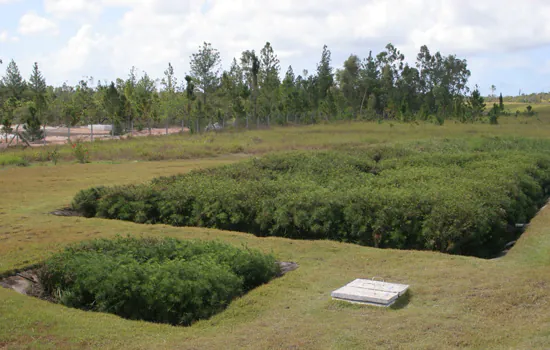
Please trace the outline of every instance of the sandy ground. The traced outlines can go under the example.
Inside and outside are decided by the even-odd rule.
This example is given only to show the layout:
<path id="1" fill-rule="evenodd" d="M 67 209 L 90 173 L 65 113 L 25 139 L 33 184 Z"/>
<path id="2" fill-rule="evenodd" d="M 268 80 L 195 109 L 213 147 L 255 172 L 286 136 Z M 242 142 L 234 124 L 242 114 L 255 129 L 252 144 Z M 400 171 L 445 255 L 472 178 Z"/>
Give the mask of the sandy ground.
<path id="1" fill-rule="evenodd" d="M 68 142 L 68 129 L 64 127 L 46 127 L 46 145 L 59 144 L 64 144 Z M 89 142 L 91 139 L 91 134 L 90 129 L 83 127 L 78 128 L 71 128 L 70 131 L 71 140 L 74 141 L 79 140 L 83 142 Z M 136 137 L 153 136 L 166 135 L 166 128 L 156 128 L 149 131 L 147 128 L 142 131 L 132 131 L 131 136 Z M 98 130 L 94 130 L 93 135 L 93 140 L 123 139 L 129 137 L 131 133 L 121 136 L 109 136 L 110 131 Z M 8 142 L 6 143 L 5 135 L 0 135 L 0 148 L 5 148 L 15 135 L 8 135 Z M 182 130 L 181 126 L 176 128 L 168 128 L 168 134 L 179 134 Z M 39 141 L 30 144 L 33 147 L 37 147 L 44 146 L 44 141 Z M 16 138 L 11 142 L 11 146 L 24 143 Z M 184 132 L 189 132 L 189 128 L 184 128 Z"/>

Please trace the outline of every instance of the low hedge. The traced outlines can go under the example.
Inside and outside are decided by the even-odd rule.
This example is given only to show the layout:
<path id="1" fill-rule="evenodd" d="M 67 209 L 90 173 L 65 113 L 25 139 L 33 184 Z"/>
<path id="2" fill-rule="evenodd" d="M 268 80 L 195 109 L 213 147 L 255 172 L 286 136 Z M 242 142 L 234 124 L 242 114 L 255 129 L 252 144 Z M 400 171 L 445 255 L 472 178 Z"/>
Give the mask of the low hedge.
<path id="1" fill-rule="evenodd" d="M 550 187 L 550 143 L 536 140 L 486 138 L 469 143 L 462 140 L 411 144 L 391 147 L 344 149 L 335 151 L 293 152 L 268 156 L 218 168 L 196 171 L 182 175 L 158 178 L 147 184 L 88 189 L 78 193 L 73 202 L 73 208 L 86 216 L 125 220 L 151 224 L 160 223 L 178 226 L 200 226 L 252 233 L 259 236 L 278 236 L 302 239 L 331 239 L 373 246 L 404 249 L 423 249 L 485 257 L 491 256 L 516 235 L 514 224 L 528 222 L 546 201 Z"/>
<path id="2" fill-rule="evenodd" d="M 248 249 L 239 249 L 229 245 L 217 242 L 182 241 L 170 238 L 119 238 L 112 240 L 100 239 L 71 246 L 46 261 L 39 271 L 39 278 L 47 294 L 66 306 L 93 311 L 112 313 L 125 318 L 178 325 L 189 325 L 197 320 L 207 318 L 224 309 L 233 299 L 273 278 L 280 271 L 273 256 Z"/>

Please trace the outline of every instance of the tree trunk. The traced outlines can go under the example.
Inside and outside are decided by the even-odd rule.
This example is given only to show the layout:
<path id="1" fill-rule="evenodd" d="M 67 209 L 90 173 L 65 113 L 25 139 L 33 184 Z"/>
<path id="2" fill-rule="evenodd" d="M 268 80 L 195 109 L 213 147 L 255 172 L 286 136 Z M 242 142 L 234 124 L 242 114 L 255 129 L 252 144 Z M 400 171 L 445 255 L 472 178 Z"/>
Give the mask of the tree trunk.
<path id="1" fill-rule="evenodd" d="M 365 100 L 368 92 L 368 90 L 366 89 L 364 94 L 363 97 L 360 108 L 360 112 L 359 114 L 360 118 L 362 118 L 362 114 L 363 106 Z"/>
<path id="2" fill-rule="evenodd" d="M 246 129 L 249 129 L 249 117 L 247 113 L 246 118 Z"/>
<path id="3" fill-rule="evenodd" d="M 71 132 L 70 134 L 71 128 L 69 124 L 68 126 L 68 140 L 70 144 L 71 140 Z"/>
<path id="4" fill-rule="evenodd" d="M 199 119 L 197 117 L 196 122 L 196 133 L 200 133 Z"/>
<path id="5" fill-rule="evenodd" d="M 182 135 L 184 132 L 184 121 L 182 118 Z"/>
<path id="6" fill-rule="evenodd" d="M 91 134 L 91 142 L 93 142 L 93 136 L 94 138 L 93 129 L 93 124 L 90 124 Z"/>
<path id="7" fill-rule="evenodd" d="M 44 123 L 43 128 L 43 144 L 46 145 L 46 126 Z"/>
<path id="8" fill-rule="evenodd" d="M 165 127 L 166 135 L 168 135 L 168 119 L 166 119 Z"/>
<path id="9" fill-rule="evenodd" d="M 260 122 L 259 117 L 256 117 L 257 124 L 257 128 L 258 130 L 260 126 Z"/>

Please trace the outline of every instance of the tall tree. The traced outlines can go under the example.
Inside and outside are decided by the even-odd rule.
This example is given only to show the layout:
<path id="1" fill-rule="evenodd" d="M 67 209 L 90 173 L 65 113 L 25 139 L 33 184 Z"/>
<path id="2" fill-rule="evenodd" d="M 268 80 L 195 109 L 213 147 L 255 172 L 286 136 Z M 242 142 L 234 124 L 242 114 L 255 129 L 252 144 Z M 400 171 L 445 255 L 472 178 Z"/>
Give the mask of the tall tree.
<path id="1" fill-rule="evenodd" d="M 280 62 L 271 45 L 268 41 L 260 52 L 260 69 L 259 73 L 261 81 L 259 82 L 262 101 L 263 109 L 263 114 L 267 116 L 269 124 L 269 116 L 273 111 L 276 104 L 278 90 L 280 83 L 279 77 L 280 69 Z"/>
<path id="2" fill-rule="evenodd" d="M 189 119 L 188 125 L 191 126 L 190 122 L 192 118 L 192 109 L 193 103 L 196 98 L 195 93 L 195 87 L 192 76 L 186 75 L 185 79 L 186 81 L 186 90 L 185 90 L 187 102 L 187 111 L 188 121 Z M 197 118 L 196 123 L 196 128 L 195 132 L 200 132 L 199 122 Z M 190 130 L 192 131 L 192 129 L 190 126 Z"/>
<path id="3" fill-rule="evenodd" d="M 175 76 L 173 66 L 168 62 L 168 68 L 164 72 L 164 76 L 161 82 L 162 89 L 161 92 L 161 102 L 162 116 L 165 121 L 166 133 L 167 131 L 169 121 L 174 121 L 177 115 L 178 109 L 178 105 L 179 101 L 176 97 L 177 85 L 177 79 Z"/>
<path id="4" fill-rule="evenodd" d="M 23 78 L 17 65 L 13 59 L 12 59 L 7 66 L 6 73 L 3 79 L 3 84 L 6 90 L 9 97 L 13 97 L 18 101 L 22 101 L 24 93 L 26 89 L 26 83 Z"/>
<path id="5" fill-rule="evenodd" d="M 351 55 L 344 63 L 343 69 L 337 71 L 337 76 L 338 84 L 342 92 L 344 97 L 347 101 L 348 115 L 351 119 L 360 106 L 362 95 L 360 89 L 360 83 L 359 79 L 360 75 L 361 62 L 359 57 L 355 55 Z"/>
<path id="6" fill-rule="evenodd" d="M 124 108 L 123 101 L 113 81 L 106 89 L 102 97 L 102 103 L 109 119 L 110 119 L 113 127 L 112 134 L 114 135 L 118 135 L 122 134 L 122 129 L 121 121 L 122 113 L 124 113 Z"/>
<path id="7" fill-rule="evenodd" d="M 45 123 L 44 116 L 47 110 L 48 105 L 47 96 L 47 87 L 45 79 L 40 71 L 37 63 L 35 62 L 33 66 L 32 72 L 30 77 L 28 86 L 34 106 L 36 110 L 36 114 L 39 119 Z"/>
<path id="8" fill-rule="evenodd" d="M 247 50 L 242 53 L 241 60 L 241 65 L 249 87 L 251 92 L 253 103 L 253 118 L 258 121 L 257 110 L 257 103 L 259 92 L 259 75 L 261 66 L 258 58 L 254 50 Z M 247 119 L 247 128 L 248 126 L 248 117 Z"/>
<path id="9" fill-rule="evenodd" d="M 190 63 L 191 75 L 197 84 L 197 88 L 202 92 L 203 107 L 205 111 L 208 111 L 207 96 L 208 94 L 212 93 L 219 83 L 219 76 L 221 69 L 221 60 L 220 53 L 209 43 L 204 42 L 197 53 L 192 54 Z"/>
<path id="10" fill-rule="evenodd" d="M 158 114 L 158 95 L 156 89 L 156 82 L 145 72 L 136 85 L 135 92 L 135 98 L 139 123 L 139 129 L 143 129 L 146 124 L 151 135 L 151 123 L 157 120 Z"/>
<path id="11" fill-rule="evenodd" d="M 332 87 L 334 83 L 334 78 L 333 69 L 331 65 L 331 52 L 326 45 L 324 45 L 320 61 L 317 67 L 317 72 L 319 92 L 319 99 L 325 99 L 329 91 Z"/>

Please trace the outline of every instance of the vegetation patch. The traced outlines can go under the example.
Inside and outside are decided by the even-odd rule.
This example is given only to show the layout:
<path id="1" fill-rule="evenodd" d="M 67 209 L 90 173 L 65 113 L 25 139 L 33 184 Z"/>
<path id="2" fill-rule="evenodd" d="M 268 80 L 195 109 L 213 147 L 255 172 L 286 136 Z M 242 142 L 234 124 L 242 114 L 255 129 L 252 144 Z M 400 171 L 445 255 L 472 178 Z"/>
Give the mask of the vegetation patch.
<path id="1" fill-rule="evenodd" d="M 267 282 L 280 273 L 280 268 L 273 256 L 249 249 L 241 249 L 219 242 L 184 241 L 171 238 L 143 238 L 119 237 L 113 240 L 99 239 L 70 246 L 45 262 L 37 273 L 47 298 L 51 298 L 64 305 L 85 310 L 112 313 L 128 319 L 140 320 L 177 325 L 191 325 L 195 320 L 205 319 L 223 310 L 231 301 L 258 286 Z"/>
<path id="2" fill-rule="evenodd" d="M 293 152 L 268 156 L 218 168 L 196 171 L 183 175 L 158 178 L 147 184 L 112 187 L 98 187 L 80 191 L 73 200 L 72 208 L 85 216 L 125 220 L 141 223 L 208 227 L 252 233 L 259 236 L 279 236 L 301 239 L 329 239 L 385 248 L 433 250 L 449 253 L 492 257 L 508 242 L 516 238 L 515 224 L 528 222 L 545 202 L 550 188 L 550 141 L 510 138 L 483 138 L 469 140 L 447 140 L 401 145 L 314 152 Z"/>
<path id="3" fill-rule="evenodd" d="M 30 163 L 27 160 L 21 157 L 7 154 L 8 155 L 0 155 L 0 166 L 8 166 L 12 165 L 19 166 L 26 166 Z"/>

